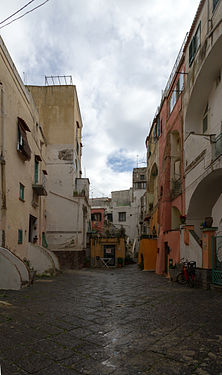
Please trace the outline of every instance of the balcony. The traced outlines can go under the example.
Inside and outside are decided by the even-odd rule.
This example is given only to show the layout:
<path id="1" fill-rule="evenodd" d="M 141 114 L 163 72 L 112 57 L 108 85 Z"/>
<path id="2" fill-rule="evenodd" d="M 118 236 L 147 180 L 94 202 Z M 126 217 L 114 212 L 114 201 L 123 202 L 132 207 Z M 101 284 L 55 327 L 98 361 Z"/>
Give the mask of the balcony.
<path id="1" fill-rule="evenodd" d="M 42 183 L 40 184 L 36 183 L 32 185 L 33 190 L 36 195 L 39 196 L 47 196 L 46 185 L 46 181 L 45 172 L 48 173 L 45 171 L 43 171 L 42 176 Z"/>
<path id="2" fill-rule="evenodd" d="M 47 196 L 47 192 L 45 188 L 42 184 L 33 184 L 32 187 L 35 194 L 36 192 L 36 195 L 41 196 Z"/>

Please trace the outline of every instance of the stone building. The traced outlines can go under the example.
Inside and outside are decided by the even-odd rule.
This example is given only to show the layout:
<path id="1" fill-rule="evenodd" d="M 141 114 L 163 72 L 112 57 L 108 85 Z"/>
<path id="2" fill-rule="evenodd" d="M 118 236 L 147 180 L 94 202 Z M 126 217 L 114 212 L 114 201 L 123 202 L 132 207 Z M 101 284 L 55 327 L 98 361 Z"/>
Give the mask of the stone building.
<path id="1" fill-rule="evenodd" d="M 68 85 L 34 86 L 27 86 L 33 97 L 39 112 L 40 120 L 44 125 L 44 130 L 47 141 L 46 163 L 48 174 L 48 194 L 46 202 L 46 234 L 49 248 L 56 254 L 62 267 L 72 268 L 78 266 L 82 263 L 86 253 L 87 243 L 87 233 L 89 229 L 90 223 L 89 188 L 89 180 L 86 178 L 82 178 L 81 164 L 82 144 L 81 140 L 83 127 L 76 88 L 73 84 Z"/>

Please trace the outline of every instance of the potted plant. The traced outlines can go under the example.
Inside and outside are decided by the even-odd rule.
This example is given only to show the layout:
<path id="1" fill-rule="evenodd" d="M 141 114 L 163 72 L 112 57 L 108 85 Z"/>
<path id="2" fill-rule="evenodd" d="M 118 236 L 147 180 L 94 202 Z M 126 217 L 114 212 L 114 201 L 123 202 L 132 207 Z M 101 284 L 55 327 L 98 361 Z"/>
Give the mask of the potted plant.
<path id="1" fill-rule="evenodd" d="M 117 266 L 119 267 L 123 267 L 123 258 L 122 257 L 118 257 L 117 260 Z"/>

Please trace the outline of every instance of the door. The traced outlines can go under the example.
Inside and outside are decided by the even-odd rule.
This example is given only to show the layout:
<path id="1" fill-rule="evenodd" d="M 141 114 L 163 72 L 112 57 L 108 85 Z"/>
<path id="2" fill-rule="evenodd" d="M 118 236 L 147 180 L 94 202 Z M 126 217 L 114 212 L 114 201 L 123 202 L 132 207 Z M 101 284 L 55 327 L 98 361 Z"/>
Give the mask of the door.
<path id="1" fill-rule="evenodd" d="M 213 248 L 212 255 L 213 253 L 212 266 L 212 281 L 213 283 L 218 285 L 222 285 L 222 236 L 216 236 L 218 237 L 213 237 Z"/>
<path id="2" fill-rule="evenodd" d="M 36 242 L 37 236 L 37 218 L 31 215 L 29 217 L 29 242 L 34 243 Z"/>
<path id="3" fill-rule="evenodd" d="M 108 258 L 112 259 L 108 262 L 108 266 L 115 266 L 115 245 L 104 245 L 104 258 Z"/>
<path id="4" fill-rule="evenodd" d="M 164 271 L 167 275 L 168 273 L 168 256 L 170 248 L 169 249 L 168 242 L 164 242 L 164 252 L 165 260 L 164 258 L 165 262 L 164 267 Z"/>

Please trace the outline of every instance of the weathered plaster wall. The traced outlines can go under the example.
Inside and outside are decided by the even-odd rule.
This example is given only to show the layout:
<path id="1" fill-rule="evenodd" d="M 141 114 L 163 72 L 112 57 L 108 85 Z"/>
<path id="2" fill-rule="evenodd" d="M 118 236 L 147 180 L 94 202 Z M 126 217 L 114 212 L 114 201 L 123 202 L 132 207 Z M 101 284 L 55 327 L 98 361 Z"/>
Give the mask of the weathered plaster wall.
<path id="1" fill-rule="evenodd" d="M 1 238 L 1 244 L 9 248 L 21 258 L 27 257 L 27 249 L 29 238 L 29 216 L 30 214 L 37 218 L 36 233 L 38 238 L 37 242 L 41 244 L 42 232 L 45 232 L 44 201 L 44 197 L 39 197 L 38 201 L 38 205 L 32 206 L 33 197 L 34 169 L 35 155 L 40 155 L 42 161 L 39 162 L 39 182 L 41 185 L 42 179 L 42 170 L 46 169 L 45 164 L 45 144 L 43 134 L 39 124 L 39 117 L 31 96 L 27 91 L 23 84 L 2 40 L 0 38 L 0 87 L 1 99 L 0 144 L 2 157 L 5 163 L 1 165 L 0 174 L 0 178 L 2 182 L 0 185 L 1 192 L 5 198 L 5 204 L 7 209 L 2 209 L 0 216 L 0 229 L 4 235 L 4 239 Z M 17 150 L 18 136 L 17 117 L 23 118 L 30 130 L 27 134 L 28 143 L 31 150 L 31 160 L 24 161 Z M 24 185 L 24 201 L 19 199 L 19 191 L 20 183 Z M 23 230 L 23 236 L 22 243 L 18 245 L 18 229 Z"/>

